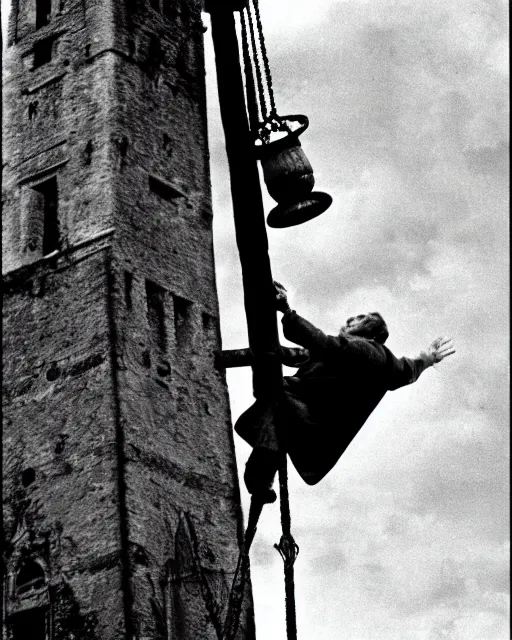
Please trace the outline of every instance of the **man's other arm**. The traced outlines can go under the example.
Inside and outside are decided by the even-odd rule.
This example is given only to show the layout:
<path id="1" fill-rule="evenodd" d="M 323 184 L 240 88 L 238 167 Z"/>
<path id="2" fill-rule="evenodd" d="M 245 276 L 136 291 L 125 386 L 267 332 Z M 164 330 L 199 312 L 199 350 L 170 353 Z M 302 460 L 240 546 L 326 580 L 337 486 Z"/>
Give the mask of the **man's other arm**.
<path id="1" fill-rule="evenodd" d="M 345 345 L 347 341 L 344 337 L 337 337 L 327 335 L 308 321 L 300 316 L 295 311 L 288 309 L 284 314 L 282 320 L 284 336 L 289 340 L 304 347 L 310 351 L 323 351 L 337 349 Z"/>

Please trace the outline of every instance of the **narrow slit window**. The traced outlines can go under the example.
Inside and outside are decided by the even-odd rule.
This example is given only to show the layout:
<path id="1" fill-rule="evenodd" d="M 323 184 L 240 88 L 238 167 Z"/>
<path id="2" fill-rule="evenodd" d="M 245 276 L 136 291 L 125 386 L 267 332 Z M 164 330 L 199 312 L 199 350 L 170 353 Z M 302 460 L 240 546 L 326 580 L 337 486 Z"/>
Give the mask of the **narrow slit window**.
<path id="1" fill-rule="evenodd" d="M 58 198 L 57 179 L 55 176 L 32 188 L 42 196 L 41 204 L 43 211 L 43 255 L 47 255 L 60 248 L 60 238 L 58 216 Z"/>
<path id="2" fill-rule="evenodd" d="M 133 279 L 133 275 L 131 272 L 125 271 L 124 276 L 124 284 L 125 304 L 126 308 L 130 310 L 132 309 L 132 295 Z"/>
<path id="3" fill-rule="evenodd" d="M 47 38 L 34 44 L 34 56 L 33 67 L 34 69 L 42 66 L 50 62 L 52 58 L 53 38 Z"/>
<path id="4" fill-rule="evenodd" d="M 51 0 L 36 0 L 36 30 L 46 25 L 50 22 L 51 14 Z"/>
<path id="5" fill-rule="evenodd" d="M 190 345 L 193 333 L 192 318 L 192 302 L 176 295 L 173 296 L 174 306 L 174 321 L 176 341 L 176 346 L 180 349 L 184 349 Z"/>
<path id="6" fill-rule="evenodd" d="M 146 279 L 146 294 L 148 321 L 151 334 L 152 344 L 162 351 L 165 351 L 167 344 L 167 339 L 165 323 L 165 307 L 164 303 L 165 289 Z"/>
<path id="7" fill-rule="evenodd" d="M 37 100 L 30 103 L 29 102 L 28 110 L 28 114 L 29 120 L 34 120 L 37 116 L 38 105 L 38 101 Z"/>

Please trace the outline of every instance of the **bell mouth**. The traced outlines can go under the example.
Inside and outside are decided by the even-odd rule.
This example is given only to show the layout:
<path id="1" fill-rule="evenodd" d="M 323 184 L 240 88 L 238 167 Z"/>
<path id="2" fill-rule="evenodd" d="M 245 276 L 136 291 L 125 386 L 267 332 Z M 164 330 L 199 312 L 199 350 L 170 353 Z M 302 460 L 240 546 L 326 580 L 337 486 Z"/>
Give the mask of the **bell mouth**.
<path id="1" fill-rule="evenodd" d="M 326 193 L 322 192 L 312 192 L 305 198 L 297 202 L 278 205 L 271 210 L 267 218 L 267 224 L 273 228 L 285 228 L 298 225 L 306 222 L 320 215 L 326 211 L 332 203 L 332 197 Z"/>

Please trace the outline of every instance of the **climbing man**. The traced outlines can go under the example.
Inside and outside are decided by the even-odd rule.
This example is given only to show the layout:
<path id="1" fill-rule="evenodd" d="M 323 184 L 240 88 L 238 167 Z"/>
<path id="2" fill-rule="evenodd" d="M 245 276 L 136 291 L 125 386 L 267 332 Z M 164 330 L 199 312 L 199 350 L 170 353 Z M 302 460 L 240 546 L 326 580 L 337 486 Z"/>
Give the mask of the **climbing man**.
<path id="1" fill-rule="evenodd" d="M 284 394 L 276 409 L 259 399 L 237 420 L 235 431 L 254 448 L 246 466 L 245 481 L 250 493 L 262 492 L 273 493 L 271 487 L 278 464 L 280 451 L 286 451 L 298 472 L 307 484 L 315 485 L 331 470 L 359 430 L 387 392 L 415 382 L 424 370 L 454 353 L 451 339 L 440 337 L 433 341 L 427 349 L 414 358 L 396 358 L 384 344 L 389 334 L 385 321 L 379 313 L 373 312 L 349 318 L 337 336 L 327 335 L 292 310 L 288 304 L 286 288 L 275 281 L 276 307 L 283 314 L 282 321 L 284 336 L 307 350 L 308 355 L 293 376 L 284 378 Z"/>

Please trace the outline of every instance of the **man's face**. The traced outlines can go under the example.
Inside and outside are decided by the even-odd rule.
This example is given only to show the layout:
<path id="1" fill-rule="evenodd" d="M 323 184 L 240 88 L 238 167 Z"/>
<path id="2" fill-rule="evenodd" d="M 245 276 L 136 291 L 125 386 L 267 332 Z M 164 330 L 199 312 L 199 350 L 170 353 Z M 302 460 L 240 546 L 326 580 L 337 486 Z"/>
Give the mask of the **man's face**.
<path id="1" fill-rule="evenodd" d="M 362 314 L 348 318 L 342 330 L 346 333 L 372 339 L 381 332 L 382 329 L 387 327 L 381 315 L 376 312 L 370 312 L 372 313 Z"/>
<path id="2" fill-rule="evenodd" d="M 355 316 L 347 319 L 345 327 L 346 329 L 353 328 L 360 326 L 365 323 L 364 322 L 365 318 L 366 318 L 371 314 L 362 314 Z"/>

